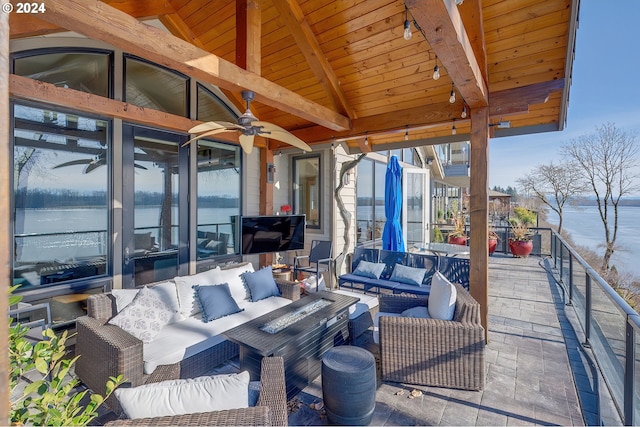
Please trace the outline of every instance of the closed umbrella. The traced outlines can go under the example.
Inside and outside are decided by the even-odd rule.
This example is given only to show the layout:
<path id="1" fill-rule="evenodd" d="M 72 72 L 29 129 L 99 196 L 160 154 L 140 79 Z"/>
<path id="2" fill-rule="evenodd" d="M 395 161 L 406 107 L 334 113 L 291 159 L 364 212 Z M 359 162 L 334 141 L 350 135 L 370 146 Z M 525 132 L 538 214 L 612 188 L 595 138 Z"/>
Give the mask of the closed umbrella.
<path id="1" fill-rule="evenodd" d="M 397 158 L 394 154 L 390 159 L 386 172 L 385 179 L 385 214 L 387 220 L 384 227 L 382 237 L 382 248 L 386 250 L 401 251 L 405 251 L 405 245 L 400 222 L 400 218 L 402 207 L 402 169 Z"/>

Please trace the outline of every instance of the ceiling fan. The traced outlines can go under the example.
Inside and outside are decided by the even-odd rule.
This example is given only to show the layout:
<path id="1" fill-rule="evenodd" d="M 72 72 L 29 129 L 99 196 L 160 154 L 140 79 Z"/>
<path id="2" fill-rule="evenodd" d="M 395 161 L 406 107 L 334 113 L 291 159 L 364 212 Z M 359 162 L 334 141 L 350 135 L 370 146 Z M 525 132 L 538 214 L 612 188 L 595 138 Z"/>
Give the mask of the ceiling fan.
<path id="1" fill-rule="evenodd" d="M 258 120 L 252 113 L 250 109 L 250 104 L 255 95 L 253 91 L 242 91 L 242 97 L 246 102 L 246 110 L 238 119 L 238 123 L 234 123 L 223 121 L 213 121 L 200 124 L 190 129 L 189 133 L 200 135 L 187 141 L 183 146 L 199 139 L 207 137 L 215 134 L 235 131 L 240 132 L 239 139 L 240 144 L 245 153 L 250 154 L 253 148 L 254 138 L 257 135 L 263 136 L 281 141 L 305 151 L 311 151 L 311 148 L 303 141 L 284 129 L 274 124 Z"/>

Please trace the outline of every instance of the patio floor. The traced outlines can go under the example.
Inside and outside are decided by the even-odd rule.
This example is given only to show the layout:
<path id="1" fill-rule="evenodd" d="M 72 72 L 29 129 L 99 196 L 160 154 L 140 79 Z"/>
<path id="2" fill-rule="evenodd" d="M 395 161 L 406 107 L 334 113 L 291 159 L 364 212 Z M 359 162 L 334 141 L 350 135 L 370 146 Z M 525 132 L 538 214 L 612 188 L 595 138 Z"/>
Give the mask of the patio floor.
<path id="1" fill-rule="evenodd" d="M 479 391 L 467 391 L 378 381 L 376 396 L 376 407 L 371 425 L 474 425 L 478 426 L 533 425 L 602 425 L 620 425 L 612 410 L 598 411 L 610 402 L 594 391 L 600 387 L 589 359 L 572 325 L 576 323 L 571 309 L 566 311 L 561 289 L 556 283 L 548 259 L 533 256 L 526 259 L 516 258 L 503 254 L 496 254 L 490 258 L 489 281 L 489 341 L 486 351 L 487 373 L 485 390 Z M 317 379 L 290 401 L 289 425 L 329 425 L 323 409 L 315 409 L 316 404 L 322 402 L 321 378 Z M 239 368 L 237 358 L 213 369 L 210 373 L 237 372 Z M 356 344 L 366 348 L 371 338 L 370 332 L 362 336 Z M 107 413 L 96 420 L 98 424 L 113 418 L 113 414 Z M 422 396 L 410 398 L 412 390 L 421 390 Z"/>
<path id="2" fill-rule="evenodd" d="M 538 257 L 522 259 L 500 254 L 490 257 L 489 282 L 489 343 L 486 350 L 487 374 L 485 390 L 479 392 L 391 383 L 378 381 L 375 412 L 371 425 L 598 425 L 597 397 L 593 390 L 593 381 L 579 341 L 566 315 L 562 295 L 551 274 L 546 271 L 548 260 Z M 289 402 L 298 409 L 289 416 L 289 425 L 327 425 L 323 411 L 310 408 L 322 399 L 321 380 L 319 378 L 296 397 L 299 402 Z M 413 389 L 422 391 L 422 396 L 409 398 Z M 366 338 L 357 344 L 366 346 Z M 606 424 L 617 424 L 613 419 Z"/>

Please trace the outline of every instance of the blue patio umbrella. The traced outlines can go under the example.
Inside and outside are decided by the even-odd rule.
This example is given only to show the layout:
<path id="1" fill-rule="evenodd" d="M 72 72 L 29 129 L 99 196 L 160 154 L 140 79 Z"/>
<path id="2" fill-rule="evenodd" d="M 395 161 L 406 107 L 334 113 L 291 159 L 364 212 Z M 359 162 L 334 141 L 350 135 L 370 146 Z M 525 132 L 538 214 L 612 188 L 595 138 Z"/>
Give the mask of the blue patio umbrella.
<path id="1" fill-rule="evenodd" d="M 387 220 L 384 227 L 382 237 L 382 247 L 384 250 L 405 251 L 405 245 L 400 222 L 400 218 L 402 207 L 402 169 L 398 161 L 397 156 L 392 155 L 388 164 L 385 177 L 385 214 Z"/>

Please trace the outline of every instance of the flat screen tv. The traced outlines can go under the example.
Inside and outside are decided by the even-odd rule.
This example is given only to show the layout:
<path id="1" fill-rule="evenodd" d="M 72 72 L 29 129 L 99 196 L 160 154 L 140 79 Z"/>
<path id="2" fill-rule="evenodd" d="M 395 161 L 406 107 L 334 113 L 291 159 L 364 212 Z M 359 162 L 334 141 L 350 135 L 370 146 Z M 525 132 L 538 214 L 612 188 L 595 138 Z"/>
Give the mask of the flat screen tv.
<path id="1" fill-rule="evenodd" d="M 279 216 L 243 216 L 241 219 L 241 238 L 242 254 L 254 254 L 287 251 L 304 249 L 304 242 L 306 219 L 305 215 L 281 215 Z"/>

